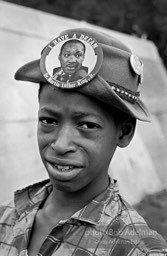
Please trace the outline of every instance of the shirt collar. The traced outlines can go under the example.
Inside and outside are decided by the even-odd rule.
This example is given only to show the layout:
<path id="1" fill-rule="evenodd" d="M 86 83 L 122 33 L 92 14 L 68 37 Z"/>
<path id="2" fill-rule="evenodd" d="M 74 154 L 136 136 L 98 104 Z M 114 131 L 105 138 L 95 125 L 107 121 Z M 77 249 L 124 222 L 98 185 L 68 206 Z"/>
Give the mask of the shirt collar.
<path id="1" fill-rule="evenodd" d="M 106 190 L 101 193 L 97 196 L 88 204 L 80 210 L 74 214 L 71 218 L 75 219 L 92 224 L 96 225 L 99 224 L 103 213 L 104 213 L 107 205 L 113 200 L 114 200 L 115 196 L 119 192 L 117 182 L 116 180 L 112 179 L 109 176 L 109 184 Z"/>
<path id="2" fill-rule="evenodd" d="M 118 194 L 119 190 L 118 191 L 117 181 L 109 177 L 109 184 L 106 190 L 101 193 L 97 196 L 88 204 L 80 210 L 73 214 L 71 218 L 69 219 L 73 219 L 79 221 L 86 222 L 92 224 L 99 224 L 102 215 L 105 211 L 106 206 L 113 200 L 116 194 Z M 17 212 L 19 216 L 24 212 L 26 211 L 30 211 L 35 208 L 38 208 L 45 200 L 51 192 L 52 190 L 52 185 L 49 179 L 36 183 L 21 190 L 17 190 L 15 193 L 15 205 Z"/>
<path id="3" fill-rule="evenodd" d="M 16 191 L 14 195 L 14 199 L 16 210 L 19 216 L 24 212 L 26 211 L 30 211 L 33 208 L 39 207 L 42 202 L 47 198 L 50 193 L 52 189 L 51 181 L 48 179 L 42 181 L 26 187 L 24 189 L 18 190 Z"/>

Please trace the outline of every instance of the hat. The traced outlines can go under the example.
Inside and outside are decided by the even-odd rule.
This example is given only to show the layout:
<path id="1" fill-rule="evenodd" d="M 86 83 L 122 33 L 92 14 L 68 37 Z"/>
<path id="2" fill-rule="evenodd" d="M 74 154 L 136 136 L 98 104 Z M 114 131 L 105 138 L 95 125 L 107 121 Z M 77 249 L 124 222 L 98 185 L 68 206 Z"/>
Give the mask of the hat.
<path id="1" fill-rule="evenodd" d="M 110 35 L 97 31 L 85 28 L 80 28 L 76 29 L 71 29 L 63 31 L 59 36 L 51 41 L 43 50 L 41 54 L 41 59 L 35 60 L 26 64 L 17 70 L 15 77 L 16 80 L 28 81 L 38 83 L 48 83 L 60 88 L 62 90 L 75 90 L 80 93 L 97 99 L 124 112 L 137 119 L 144 121 L 150 121 L 149 117 L 149 113 L 146 107 L 140 98 L 140 93 L 138 90 L 138 86 L 142 83 L 143 77 L 143 65 L 137 56 L 132 54 L 131 50 L 120 41 Z M 67 59 L 72 59 L 64 64 Z"/>

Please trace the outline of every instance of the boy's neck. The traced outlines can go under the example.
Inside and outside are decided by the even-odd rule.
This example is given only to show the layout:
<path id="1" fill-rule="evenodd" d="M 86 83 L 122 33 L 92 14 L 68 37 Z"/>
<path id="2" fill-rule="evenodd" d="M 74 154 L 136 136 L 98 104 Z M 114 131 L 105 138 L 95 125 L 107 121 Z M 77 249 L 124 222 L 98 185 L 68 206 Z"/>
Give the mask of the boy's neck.
<path id="1" fill-rule="evenodd" d="M 59 215 L 60 216 L 62 220 L 67 219 L 71 216 L 76 212 L 92 201 L 95 197 L 104 191 L 108 186 L 109 182 L 108 177 L 101 188 L 97 185 L 92 188 L 92 186 L 88 187 L 76 192 L 65 192 L 58 190 L 54 187 L 53 190 L 48 198 L 45 203 L 43 208 L 48 212 L 49 216 Z"/>

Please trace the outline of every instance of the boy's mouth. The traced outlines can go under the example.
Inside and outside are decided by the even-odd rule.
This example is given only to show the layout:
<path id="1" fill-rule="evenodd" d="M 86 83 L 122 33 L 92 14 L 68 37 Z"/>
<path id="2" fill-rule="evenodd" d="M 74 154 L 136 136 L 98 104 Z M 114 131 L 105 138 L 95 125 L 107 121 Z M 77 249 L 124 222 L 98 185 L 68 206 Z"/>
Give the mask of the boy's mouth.
<path id="1" fill-rule="evenodd" d="M 53 178 L 58 180 L 61 181 L 68 181 L 73 179 L 77 176 L 82 172 L 84 167 L 78 163 L 79 164 L 74 165 L 71 163 L 66 162 L 68 161 L 64 161 L 64 163 L 57 163 L 54 161 L 47 161 L 47 168 L 50 174 Z"/>
<path id="2" fill-rule="evenodd" d="M 54 164 L 54 165 L 58 170 L 64 172 L 62 171 L 67 171 L 71 170 L 75 168 L 75 166 L 69 165 L 58 165 Z"/>

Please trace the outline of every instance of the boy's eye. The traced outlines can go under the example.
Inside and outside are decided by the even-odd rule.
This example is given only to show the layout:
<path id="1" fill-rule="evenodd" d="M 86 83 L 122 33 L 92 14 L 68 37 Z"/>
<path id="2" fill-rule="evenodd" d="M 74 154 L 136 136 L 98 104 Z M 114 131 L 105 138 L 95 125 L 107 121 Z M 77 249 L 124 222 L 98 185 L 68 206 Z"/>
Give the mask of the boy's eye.
<path id="1" fill-rule="evenodd" d="M 57 121 L 55 119 L 51 118 L 39 118 L 39 121 L 44 124 L 48 125 L 53 124 L 53 125 L 57 124 Z"/>
<path id="2" fill-rule="evenodd" d="M 81 128 L 88 129 L 96 129 L 101 127 L 97 124 L 92 122 L 82 122 L 80 125 Z"/>

